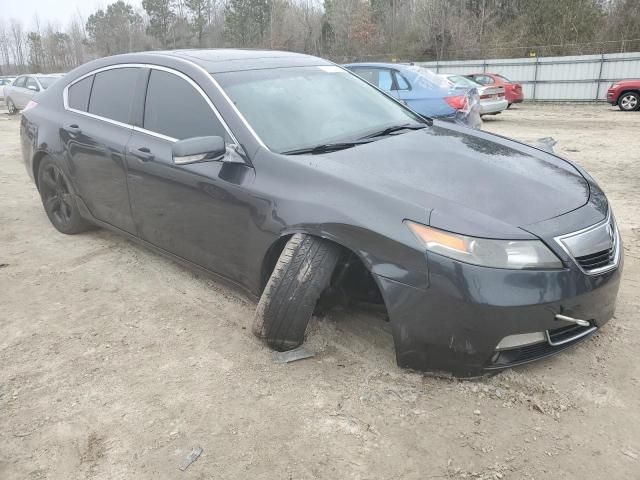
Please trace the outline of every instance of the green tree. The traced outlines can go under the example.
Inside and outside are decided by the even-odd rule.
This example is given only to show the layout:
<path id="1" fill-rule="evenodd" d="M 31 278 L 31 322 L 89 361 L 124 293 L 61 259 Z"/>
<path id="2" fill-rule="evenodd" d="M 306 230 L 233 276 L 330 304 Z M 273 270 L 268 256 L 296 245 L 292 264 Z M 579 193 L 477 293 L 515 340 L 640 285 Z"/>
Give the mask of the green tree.
<path id="1" fill-rule="evenodd" d="M 196 36 L 198 46 L 202 48 L 205 29 L 208 23 L 208 15 L 210 7 L 210 0 L 185 0 L 184 4 L 191 15 L 191 25 Z"/>
<path id="2" fill-rule="evenodd" d="M 229 42 L 234 46 L 242 47 L 265 46 L 264 42 L 268 32 L 271 18 L 271 0 L 228 0 L 225 9 L 225 35 Z"/>
<path id="3" fill-rule="evenodd" d="M 98 54 L 103 55 L 110 55 L 132 51 L 133 41 L 133 37 L 141 30 L 143 23 L 141 16 L 136 13 L 131 5 L 127 4 L 121 0 L 107 6 L 106 10 L 101 9 L 89 16 L 86 25 L 87 36 Z"/>
<path id="4" fill-rule="evenodd" d="M 45 55 L 43 46 L 42 37 L 38 32 L 29 32 L 27 35 L 28 60 L 29 68 L 32 72 L 40 72 L 45 71 L 45 63 L 44 59 Z"/>
<path id="5" fill-rule="evenodd" d="M 164 49 L 170 44 L 171 38 L 171 31 L 176 19 L 176 15 L 173 9 L 173 0 L 143 0 L 142 3 L 143 8 L 147 13 L 149 17 L 149 24 L 147 28 L 147 33 L 158 40 Z"/>

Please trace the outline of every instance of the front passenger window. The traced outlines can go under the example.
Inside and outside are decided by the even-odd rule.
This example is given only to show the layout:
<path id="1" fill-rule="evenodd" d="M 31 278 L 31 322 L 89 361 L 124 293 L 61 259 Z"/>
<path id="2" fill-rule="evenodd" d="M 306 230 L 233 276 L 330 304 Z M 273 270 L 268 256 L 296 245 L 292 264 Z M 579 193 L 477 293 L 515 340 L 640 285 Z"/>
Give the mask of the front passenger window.
<path id="1" fill-rule="evenodd" d="M 152 69 L 150 74 L 146 97 L 144 115 L 143 128 L 179 140 L 203 136 L 218 136 L 225 138 L 225 129 L 201 94 L 184 79 L 174 74 L 160 70 Z"/>

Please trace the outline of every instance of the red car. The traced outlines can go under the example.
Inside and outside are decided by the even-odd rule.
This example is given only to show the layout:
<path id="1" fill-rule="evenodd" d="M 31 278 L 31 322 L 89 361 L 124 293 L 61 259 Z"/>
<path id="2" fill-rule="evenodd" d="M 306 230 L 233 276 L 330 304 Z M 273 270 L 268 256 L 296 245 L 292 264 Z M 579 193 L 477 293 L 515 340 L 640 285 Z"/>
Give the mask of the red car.
<path id="1" fill-rule="evenodd" d="M 628 80 L 624 80 L 613 83 L 607 92 L 607 101 L 612 105 L 618 105 L 621 111 L 629 111 L 640 110 L 640 79 L 630 79 Z"/>
<path id="2" fill-rule="evenodd" d="M 521 84 L 514 82 L 499 74 L 485 73 L 476 73 L 465 76 L 483 85 L 487 85 L 504 86 L 506 99 L 509 107 L 514 103 L 519 103 L 524 100 L 524 96 Z"/>

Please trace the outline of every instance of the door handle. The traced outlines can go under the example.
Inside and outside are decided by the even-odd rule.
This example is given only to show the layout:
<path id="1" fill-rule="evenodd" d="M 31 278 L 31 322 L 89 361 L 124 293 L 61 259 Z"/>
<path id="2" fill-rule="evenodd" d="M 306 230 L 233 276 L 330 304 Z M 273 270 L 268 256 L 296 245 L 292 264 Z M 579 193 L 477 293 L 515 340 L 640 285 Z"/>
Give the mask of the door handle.
<path id="1" fill-rule="evenodd" d="M 134 156 L 140 160 L 144 162 L 153 160 L 155 158 L 153 154 L 151 152 L 149 148 L 145 147 L 141 147 L 137 149 L 129 149 L 129 153 Z"/>
<path id="2" fill-rule="evenodd" d="M 68 126 L 67 129 L 70 133 L 79 134 L 81 133 L 81 131 L 80 127 L 76 124 L 72 124 Z"/>

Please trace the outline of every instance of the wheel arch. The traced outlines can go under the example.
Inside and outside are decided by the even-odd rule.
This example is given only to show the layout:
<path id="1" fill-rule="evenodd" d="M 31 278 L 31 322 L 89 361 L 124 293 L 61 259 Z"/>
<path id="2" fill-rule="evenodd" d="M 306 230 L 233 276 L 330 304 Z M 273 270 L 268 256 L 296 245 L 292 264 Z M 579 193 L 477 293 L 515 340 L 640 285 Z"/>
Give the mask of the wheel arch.
<path id="1" fill-rule="evenodd" d="M 322 239 L 332 243 L 340 247 L 342 254 L 340 259 L 334 269 L 333 276 L 340 272 L 348 277 L 352 272 L 358 275 L 360 271 L 364 273 L 363 283 L 370 282 L 370 285 L 374 285 L 376 290 L 373 296 L 378 296 L 386 310 L 386 301 L 383 286 L 380 282 L 378 276 L 372 270 L 372 265 L 368 262 L 363 254 L 346 245 L 338 239 L 330 236 L 318 235 L 317 233 L 306 231 L 285 232 L 278 238 L 274 240 L 267 250 L 264 256 L 261 267 L 261 282 L 259 295 L 263 291 L 272 273 L 281 254 L 290 238 L 296 233 L 301 233 Z M 351 297 L 356 293 L 347 288 L 347 294 Z"/>
<path id="2" fill-rule="evenodd" d="M 636 88 L 629 88 L 620 92 L 617 99 L 616 104 L 619 104 L 620 101 L 625 94 L 630 93 L 634 93 L 638 95 L 640 95 L 640 89 Z"/>
<path id="3" fill-rule="evenodd" d="M 35 152 L 32 158 L 32 172 L 35 185 L 39 191 L 38 176 L 39 168 L 42 161 L 45 157 L 49 155 L 47 151 L 41 150 Z"/>

